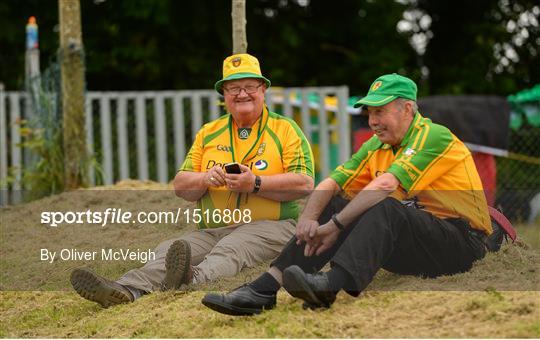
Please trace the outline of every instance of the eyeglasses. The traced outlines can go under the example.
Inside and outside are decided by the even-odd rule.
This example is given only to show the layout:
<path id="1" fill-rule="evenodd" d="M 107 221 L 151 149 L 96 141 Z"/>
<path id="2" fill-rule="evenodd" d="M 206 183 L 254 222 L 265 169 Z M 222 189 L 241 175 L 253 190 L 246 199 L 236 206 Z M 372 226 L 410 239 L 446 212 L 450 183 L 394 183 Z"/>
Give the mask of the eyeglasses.
<path id="1" fill-rule="evenodd" d="M 224 90 L 228 93 L 235 96 L 240 94 L 243 89 L 247 94 L 252 94 L 256 92 L 257 92 L 258 88 L 262 86 L 264 84 L 262 83 L 258 84 L 260 85 L 248 85 L 244 87 L 233 87 L 225 88 L 224 86 Z"/>

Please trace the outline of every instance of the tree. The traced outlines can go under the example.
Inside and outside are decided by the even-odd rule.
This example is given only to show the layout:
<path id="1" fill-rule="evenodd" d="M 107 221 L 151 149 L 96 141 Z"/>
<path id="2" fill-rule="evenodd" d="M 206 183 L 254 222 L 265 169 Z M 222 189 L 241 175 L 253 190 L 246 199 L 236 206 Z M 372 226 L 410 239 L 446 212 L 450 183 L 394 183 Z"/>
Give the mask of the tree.
<path id="1" fill-rule="evenodd" d="M 539 33 L 538 20 L 540 8 L 534 1 L 524 0 L 509 1 L 503 0 L 444 0 L 440 1 L 420 0 L 411 8 L 417 8 L 424 12 L 431 20 L 431 26 L 419 30 L 431 36 L 422 59 L 429 72 L 429 94 L 495 94 L 508 95 L 539 81 L 540 73 L 538 66 L 540 51 L 538 45 Z M 515 27 L 523 15 L 531 15 L 532 24 L 518 28 L 527 31 L 522 39 L 517 39 L 509 24 L 512 21 Z"/>
<path id="2" fill-rule="evenodd" d="M 86 145 L 84 97 L 84 67 L 79 0 L 59 0 L 60 42 L 60 49 L 59 53 L 61 62 L 62 90 L 62 108 L 65 178 L 65 188 L 69 190 L 80 187 L 86 181 L 84 177 L 85 171 L 81 168 L 86 164 L 87 152 Z"/>
<path id="3" fill-rule="evenodd" d="M 246 53 L 247 51 L 246 24 L 245 4 L 245 0 L 232 0 L 232 9 L 231 13 L 232 21 L 233 52 L 233 54 Z"/>
<path id="4" fill-rule="evenodd" d="M 538 82 L 540 76 L 538 43 L 540 26 L 528 25 L 528 38 L 520 38 L 524 13 L 530 12 L 530 22 L 538 21 L 539 6 L 532 0 L 431 1 L 357 0 L 316 1 L 298 0 L 251 0 L 245 3 L 250 52 L 263 60 L 263 71 L 277 86 L 349 85 L 352 94 L 363 95 L 373 78 L 383 73 L 399 72 L 417 81 L 423 79 L 422 66 L 429 71 L 425 84 L 420 85 L 421 94 L 468 93 L 509 94 Z M 219 60 L 230 54 L 233 44 L 231 30 L 231 1 L 216 0 L 202 1 L 150 1 L 141 0 L 119 1 L 102 1 L 82 0 L 81 4 L 82 24 L 85 34 L 86 81 L 88 90 L 150 90 L 208 88 L 219 76 Z M 40 26 L 40 46 L 43 67 L 56 51 L 57 34 L 54 27 L 58 21 L 56 8 L 49 3 L 37 0 L 20 0 L 16 2 L 5 2 L 0 5 L 0 15 L 3 19 L 0 34 L 0 78 L 10 90 L 23 87 L 24 24 L 30 15 L 37 16 Z M 429 17 L 432 23 L 424 30 L 434 36 L 427 43 L 424 55 L 418 55 L 408 41 L 412 33 L 424 33 L 422 26 L 418 32 L 398 32 L 397 27 L 407 9 L 419 9 Z"/>

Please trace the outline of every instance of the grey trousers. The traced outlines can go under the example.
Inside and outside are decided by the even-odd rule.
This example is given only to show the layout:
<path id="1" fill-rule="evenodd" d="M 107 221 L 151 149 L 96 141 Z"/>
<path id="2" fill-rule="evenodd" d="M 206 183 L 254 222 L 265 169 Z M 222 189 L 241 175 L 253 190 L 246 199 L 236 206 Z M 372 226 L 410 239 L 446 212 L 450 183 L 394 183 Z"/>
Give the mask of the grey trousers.
<path id="1" fill-rule="evenodd" d="M 192 256 L 191 261 L 194 275 L 193 283 L 201 283 L 211 281 L 221 277 L 233 277 L 246 267 L 252 267 L 260 263 L 277 257 L 285 245 L 295 233 L 295 221 L 290 219 L 279 221 L 265 220 L 219 228 L 198 230 L 176 238 L 167 240 L 159 244 L 155 250 L 155 260 L 147 262 L 143 267 L 131 270 L 121 277 L 117 282 L 147 292 L 152 292 L 160 289 L 166 273 L 165 260 L 167 252 L 172 243 L 182 239 L 190 243 Z"/>

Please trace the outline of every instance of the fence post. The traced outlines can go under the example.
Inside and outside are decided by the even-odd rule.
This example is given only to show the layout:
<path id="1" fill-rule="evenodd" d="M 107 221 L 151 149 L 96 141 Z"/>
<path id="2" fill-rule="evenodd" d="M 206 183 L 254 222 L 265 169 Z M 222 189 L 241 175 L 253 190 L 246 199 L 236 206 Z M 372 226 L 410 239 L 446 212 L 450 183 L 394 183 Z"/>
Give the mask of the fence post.
<path id="1" fill-rule="evenodd" d="M 116 108 L 117 122 L 118 153 L 119 163 L 119 174 L 120 180 L 124 180 L 129 178 L 130 171 L 129 170 L 129 153 L 128 149 L 127 112 L 127 97 L 124 95 L 119 95 L 117 98 L 117 104 Z"/>
<path id="2" fill-rule="evenodd" d="M 274 111 L 275 107 L 273 98 L 275 93 L 274 91 L 266 91 L 265 100 L 266 105 L 269 111 Z"/>
<path id="3" fill-rule="evenodd" d="M 308 90 L 304 89 L 300 89 L 301 97 L 301 126 L 307 139 L 310 144 L 312 143 L 312 128 L 310 118 L 310 112 L 308 98 Z"/>
<path id="4" fill-rule="evenodd" d="M 338 89 L 337 95 L 338 97 L 338 105 L 337 110 L 339 129 L 340 143 L 340 147 L 339 160 L 341 164 L 351 157 L 351 121 L 350 116 L 348 112 L 348 106 L 349 90 L 347 86 L 343 86 Z"/>
<path id="5" fill-rule="evenodd" d="M 165 118 L 164 99 L 163 95 L 155 95 L 154 98 L 154 115 L 155 127 L 156 149 L 157 173 L 158 181 L 162 183 L 167 183 L 169 179 L 168 176 L 167 151 L 166 132 Z"/>
<path id="6" fill-rule="evenodd" d="M 0 186 L 0 206 L 4 206 L 8 204 L 8 184 L 3 182 L 7 180 L 8 171 L 7 154 L 8 154 L 7 139 L 7 126 L 5 101 L 4 84 L 0 82 L 0 183 L 3 183 Z"/>
<path id="7" fill-rule="evenodd" d="M 20 93 L 13 92 L 9 94 L 10 102 L 10 111 L 11 147 L 11 165 L 15 172 L 14 176 L 15 178 L 12 187 L 12 192 L 11 203 L 19 203 L 22 197 L 21 194 L 22 161 L 21 156 L 21 149 L 19 145 L 21 142 L 21 137 L 19 132 L 21 115 L 20 108 Z"/>
<path id="8" fill-rule="evenodd" d="M 93 98 L 89 93 L 85 101 L 85 118 L 86 140 L 88 154 L 91 158 L 94 156 L 94 152 L 93 119 Z M 88 180 L 90 186 L 94 186 L 96 182 L 95 179 L 95 170 L 93 164 L 89 164 L 87 169 L 88 173 Z"/>
<path id="9" fill-rule="evenodd" d="M 175 170 L 179 169 L 182 164 L 186 152 L 185 135 L 185 127 L 184 108 L 183 101 L 184 97 L 180 94 L 176 94 L 173 99 L 173 128 L 174 132 L 175 158 L 176 163 L 175 166 Z"/>
<path id="10" fill-rule="evenodd" d="M 147 137 L 146 112 L 145 97 L 140 93 L 135 100 L 136 124 L 137 163 L 138 165 L 138 178 L 141 180 L 148 180 L 148 160 Z"/>
<path id="11" fill-rule="evenodd" d="M 103 162 L 104 184 L 107 185 L 113 184 L 114 175 L 113 170 L 112 147 L 111 124 L 110 103 L 110 99 L 109 95 L 102 95 L 100 102 L 100 114 L 101 136 L 101 141 L 103 158 L 102 159 Z"/>
<path id="12" fill-rule="evenodd" d="M 326 107 L 325 98 L 326 92 L 320 89 L 318 92 L 319 99 L 318 116 L 318 132 L 319 156 L 320 172 L 321 178 L 325 178 L 329 175 L 330 161 L 329 153 L 330 151 L 329 130 L 328 117 Z"/>
<path id="13" fill-rule="evenodd" d="M 213 92 L 210 96 L 209 102 L 210 110 L 210 118 L 211 120 L 215 120 L 219 118 L 219 98 L 218 94 L 213 91 Z"/>
<path id="14" fill-rule="evenodd" d="M 196 135 L 203 124 L 203 116 L 201 102 L 201 98 L 198 92 L 190 92 L 189 94 L 191 98 L 192 132 L 193 140 Z"/>
<path id="15" fill-rule="evenodd" d="M 283 92 L 283 102 L 282 107 L 283 115 L 292 119 L 293 118 L 293 114 L 292 107 L 290 99 L 291 90 L 289 89 L 284 89 Z"/>

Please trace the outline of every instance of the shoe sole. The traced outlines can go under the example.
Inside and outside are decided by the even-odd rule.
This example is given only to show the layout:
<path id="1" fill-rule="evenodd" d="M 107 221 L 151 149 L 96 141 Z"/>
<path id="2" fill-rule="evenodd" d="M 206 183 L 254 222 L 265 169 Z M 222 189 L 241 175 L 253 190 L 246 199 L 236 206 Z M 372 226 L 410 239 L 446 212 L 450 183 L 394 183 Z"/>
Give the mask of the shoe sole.
<path id="1" fill-rule="evenodd" d="M 318 308 L 327 308 L 330 306 L 327 304 L 322 302 L 315 294 L 311 288 L 304 279 L 305 275 L 304 271 L 298 266 L 294 265 L 287 268 L 283 273 L 283 288 L 291 295 L 296 298 L 302 299 L 306 303 L 302 306 L 305 306 L 304 309 L 307 308 L 313 309 Z"/>
<path id="2" fill-rule="evenodd" d="M 189 243 L 184 240 L 177 240 L 168 249 L 165 261 L 166 273 L 163 283 L 163 290 L 176 290 L 180 288 L 183 283 L 187 283 L 187 277 L 191 259 L 191 249 Z"/>
<path id="3" fill-rule="evenodd" d="M 114 287 L 104 279 L 87 269 L 80 268 L 73 271 L 70 278 L 71 283 L 76 292 L 82 297 L 86 299 L 100 304 L 102 307 L 107 308 L 114 305 L 132 302 L 128 295 Z"/>
<path id="4" fill-rule="evenodd" d="M 211 298 L 204 297 L 201 302 L 202 304 L 211 309 L 220 313 L 235 316 L 245 316 L 259 314 L 265 309 L 259 309 L 243 308 L 224 303 L 218 300 L 214 300 Z"/>

